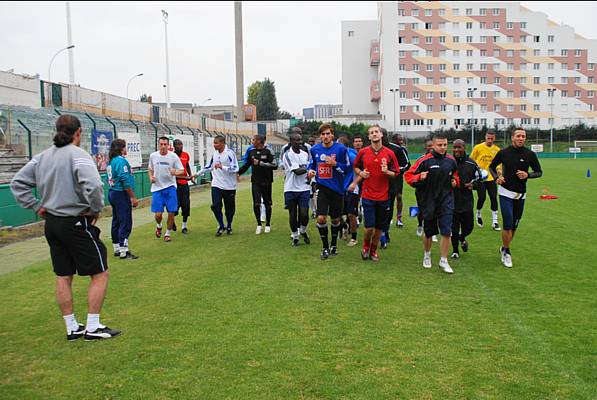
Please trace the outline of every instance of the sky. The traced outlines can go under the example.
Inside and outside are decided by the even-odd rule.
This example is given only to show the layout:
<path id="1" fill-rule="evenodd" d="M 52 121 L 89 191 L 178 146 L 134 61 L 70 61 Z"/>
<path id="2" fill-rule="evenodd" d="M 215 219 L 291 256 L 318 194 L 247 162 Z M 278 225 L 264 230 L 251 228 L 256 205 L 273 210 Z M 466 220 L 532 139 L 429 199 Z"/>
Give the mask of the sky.
<path id="1" fill-rule="evenodd" d="M 71 11 L 74 49 L 75 81 L 83 87 L 125 96 L 128 79 L 139 73 L 145 74 L 131 82 L 129 96 L 136 99 L 143 93 L 153 96 L 154 102 L 163 102 L 165 98 L 163 85 L 166 81 L 164 31 L 161 10 L 165 9 L 169 15 L 168 33 L 170 68 L 170 101 L 210 105 L 235 104 L 234 3 L 227 2 L 71 2 Z M 377 2 L 243 2 L 244 77 L 245 89 L 253 82 L 267 77 L 275 82 L 279 108 L 295 114 L 315 104 L 341 104 L 341 20 L 376 19 Z M 65 2 L 0 2 L 0 70 L 14 69 L 15 73 L 40 74 L 42 79 L 47 79 L 49 63 L 53 55 L 67 44 L 66 13 Z M 597 11 L 597 2 L 538 2 L 522 1 L 522 5 L 535 11 L 544 11 L 554 22 L 570 24 L 584 37 L 597 39 L 597 25 L 593 22 Z M 68 55 L 64 51 L 53 61 L 51 74 L 53 81 L 68 82 Z"/>

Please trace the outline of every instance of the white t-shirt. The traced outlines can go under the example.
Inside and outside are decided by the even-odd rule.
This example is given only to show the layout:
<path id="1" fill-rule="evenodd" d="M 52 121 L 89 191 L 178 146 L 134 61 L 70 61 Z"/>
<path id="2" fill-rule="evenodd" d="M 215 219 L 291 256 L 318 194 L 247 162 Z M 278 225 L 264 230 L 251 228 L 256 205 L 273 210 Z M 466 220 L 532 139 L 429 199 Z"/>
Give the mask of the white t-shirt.
<path id="1" fill-rule="evenodd" d="M 294 152 L 294 150 L 290 149 L 283 154 L 283 162 L 285 174 L 284 192 L 299 192 L 310 191 L 311 187 L 309 183 L 307 183 L 307 173 L 300 175 L 296 175 L 292 170 L 299 168 L 305 168 L 308 166 L 310 159 L 309 153 L 308 153 L 301 149 L 299 153 Z"/>
<path id="2" fill-rule="evenodd" d="M 171 169 L 173 168 L 178 170 L 182 170 L 183 166 L 178 156 L 174 153 L 169 151 L 166 155 L 161 155 L 158 151 L 151 153 L 149 160 L 148 168 L 152 169 L 152 172 L 155 178 L 155 183 L 152 183 L 151 188 L 151 192 L 155 192 L 172 186 L 176 187 L 176 177 L 171 174 Z"/>

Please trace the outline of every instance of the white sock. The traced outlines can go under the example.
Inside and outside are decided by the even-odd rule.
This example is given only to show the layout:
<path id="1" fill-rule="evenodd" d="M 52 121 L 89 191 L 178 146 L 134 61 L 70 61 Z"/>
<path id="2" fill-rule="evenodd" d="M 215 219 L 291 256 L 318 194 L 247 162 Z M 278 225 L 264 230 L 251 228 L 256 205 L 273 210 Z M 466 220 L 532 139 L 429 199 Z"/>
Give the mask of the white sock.
<path id="1" fill-rule="evenodd" d="M 307 229 L 307 227 L 305 226 L 300 226 L 299 231 L 302 234 L 306 233 Z"/>
<path id="2" fill-rule="evenodd" d="M 100 321 L 99 323 L 100 314 L 88 314 L 87 318 L 87 322 L 86 329 L 88 332 L 92 332 L 100 328 Z"/>
<path id="3" fill-rule="evenodd" d="M 427 258 L 429 257 L 430 259 L 431 255 L 431 251 L 424 251 L 424 257 Z"/>
<path id="4" fill-rule="evenodd" d="M 187 223 L 185 222 L 182 223 L 182 227 L 183 229 L 187 228 Z"/>
<path id="5" fill-rule="evenodd" d="M 482 216 L 482 212 L 481 210 L 477 210 L 476 213 L 477 218 L 483 217 Z"/>
<path id="6" fill-rule="evenodd" d="M 168 229 L 166 229 L 165 237 L 166 236 L 170 236 L 171 234 L 170 230 Z"/>
<path id="7" fill-rule="evenodd" d="M 127 256 L 126 255 L 129 250 L 128 251 L 128 246 L 126 247 L 121 247 L 120 250 L 120 256 L 125 257 L 123 256 Z"/>
<path id="8" fill-rule="evenodd" d="M 294 239 L 298 239 L 299 237 L 299 233 L 298 231 L 296 232 L 292 232 L 291 237 Z"/>
<path id="9" fill-rule="evenodd" d="M 74 314 L 70 314 L 68 315 L 63 315 L 63 319 L 64 319 L 66 325 L 67 333 L 74 331 L 77 331 L 79 325 L 76 319 Z"/>
<path id="10" fill-rule="evenodd" d="M 158 223 L 156 224 L 157 228 L 162 228 L 162 224 L 160 223 Z"/>
<path id="11" fill-rule="evenodd" d="M 440 262 L 448 263 L 448 261 L 446 257 L 440 257 Z"/>
<path id="12" fill-rule="evenodd" d="M 492 219 L 493 223 L 497 223 L 498 219 L 498 212 L 496 211 L 492 211 Z"/>
<path id="13" fill-rule="evenodd" d="M 113 249 L 115 253 L 120 251 L 120 247 L 119 243 L 112 243 L 113 245 Z"/>

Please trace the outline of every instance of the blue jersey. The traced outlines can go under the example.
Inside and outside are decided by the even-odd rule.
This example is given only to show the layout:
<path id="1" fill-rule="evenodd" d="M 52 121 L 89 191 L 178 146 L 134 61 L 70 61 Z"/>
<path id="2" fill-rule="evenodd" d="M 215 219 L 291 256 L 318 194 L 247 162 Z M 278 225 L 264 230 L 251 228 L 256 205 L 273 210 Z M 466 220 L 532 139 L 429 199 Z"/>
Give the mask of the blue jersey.
<path id="1" fill-rule="evenodd" d="M 346 192 L 354 179 L 354 161 L 356 158 L 358 153 L 355 149 L 351 148 L 347 148 L 348 155 L 350 164 L 349 169 L 345 174 L 344 181 L 344 188 Z"/>
<path id="2" fill-rule="evenodd" d="M 347 149 L 344 145 L 334 142 L 331 147 L 327 148 L 320 143 L 312 147 L 311 152 L 311 162 L 308 168 L 316 172 L 316 182 L 321 185 L 326 187 L 340 194 L 344 195 L 344 180 L 346 175 L 351 167 Z M 325 162 L 326 156 L 336 160 L 336 166 L 334 167 Z"/>
<path id="3" fill-rule="evenodd" d="M 134 187 L 134 179 L 129 162 L 123 156 L 117 156 L 110 160 L 110 162 L 106 169 L 107 173 L 110 190 L 123 191 L 126 189 Z"/>

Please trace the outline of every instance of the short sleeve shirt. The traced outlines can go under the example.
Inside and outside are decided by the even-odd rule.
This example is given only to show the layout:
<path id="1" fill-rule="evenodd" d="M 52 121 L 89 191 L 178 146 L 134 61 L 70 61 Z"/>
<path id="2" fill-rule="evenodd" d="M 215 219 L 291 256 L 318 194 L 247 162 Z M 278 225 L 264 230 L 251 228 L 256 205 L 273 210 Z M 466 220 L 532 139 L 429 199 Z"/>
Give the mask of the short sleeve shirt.
<path id="1" fill-rule="evenodd" d="M 151 192 L 155 192 L 172 186 L 176 186 L 176 178 L 170 172 L 172 168 L 180 170 L 184 168 L 178 156 L 174 153 L 169 151 L 166 155 L 162 155 L 158 152 L 155 152 L 150 155 L 148 167 L 152 169 L 155 179 L 155 183 L 152 183 L 151 188 Z"/>

